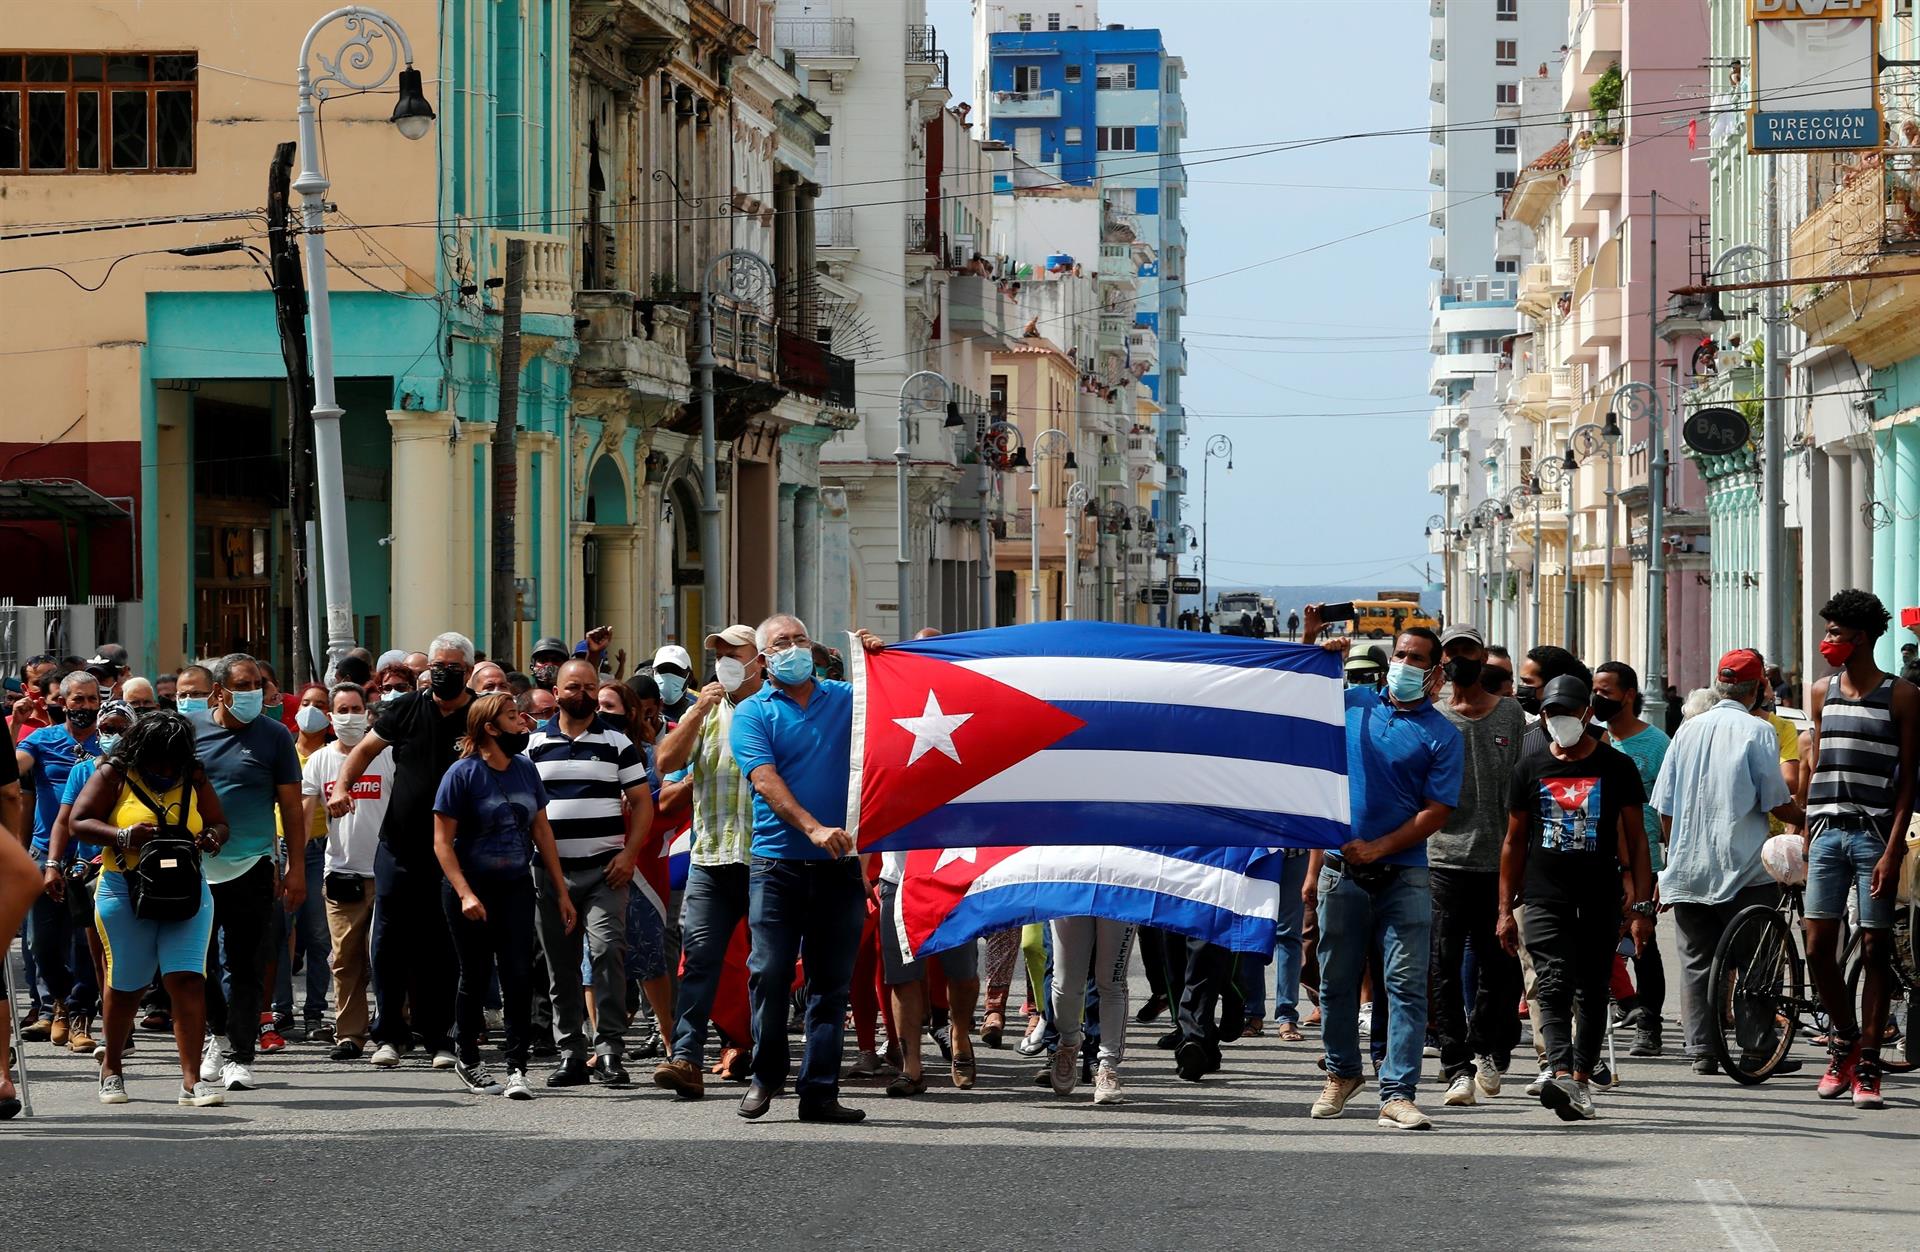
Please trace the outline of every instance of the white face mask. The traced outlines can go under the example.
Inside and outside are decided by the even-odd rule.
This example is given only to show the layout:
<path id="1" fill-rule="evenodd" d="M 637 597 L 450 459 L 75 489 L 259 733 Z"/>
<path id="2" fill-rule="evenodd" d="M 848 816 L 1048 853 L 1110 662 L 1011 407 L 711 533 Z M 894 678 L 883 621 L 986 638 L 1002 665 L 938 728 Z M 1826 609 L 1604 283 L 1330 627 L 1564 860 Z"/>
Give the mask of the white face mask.
<path id="1" fill-rule="evenodd" d="M 325 710 L 315 706 L 302 705 L 295 714 L 296 725 L 300 731 L 310 734 L 318 733 L 328 725 L 328 715 Z"/>
<path id="2" fill-rule="evenodd" d="M 363 738 L 369 727 L 369 714 L 361 713 L 338 713 L 331 715 L 331 722 L 336 736 L 342 744 L 351 747 Z"/>
<path id="3" fill-rule="evenodd" d="M 746 680 L 746 664 L 734 657 L 719 657 L 715 663 L 715 677 L 724 690 L 730 693 L 742 686 Z"/>
<path id="4" fill-rule="evenodd" d="M 1545 719 L 1548 732 L 1555 744 L 1564 750 L 1570 749 L 1579 743 L 1586 732 L 1586 724 L 1581 718 L 1567 715 L 1551 715 Z"/>

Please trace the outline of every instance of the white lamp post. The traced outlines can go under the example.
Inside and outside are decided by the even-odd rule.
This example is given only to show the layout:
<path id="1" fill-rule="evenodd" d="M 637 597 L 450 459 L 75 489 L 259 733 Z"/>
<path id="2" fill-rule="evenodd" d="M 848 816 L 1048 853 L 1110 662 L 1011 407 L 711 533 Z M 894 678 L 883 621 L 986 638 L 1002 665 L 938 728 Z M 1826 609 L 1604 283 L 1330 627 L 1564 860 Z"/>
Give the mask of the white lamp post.
<path id="1" fill-rule="evenodd" d="M 1051 427 L 1039 432 L 1034 441 L 1030 459 L 1025 466 L 1029 476 L 1029 540 L 1030 558 L 1029 623 L 1038 622 L 1040 599 L 1038 539 L 1039 477 L 1041 463 L 1052 456 L 1064 454 L 1066 467 L 1070 472 L 1077 469 L 1070 438 L 1065 431 Z M 1021 460 L 1027 460 L 1024 451 L 1017 453 L 1016 467 L 1020 467 Z"/>
<path id="2" fill-rule="evenodd" d="M 1080 517 L 1087 509 L 1090 493 L 1084 483 L 1077 481 L 1070 485 L 1066 498 L 1065 511 L 1066 552 L 1065 557 L 1066 580 L 1063 610 L 1065 620 L 1075 620 L 1076 596 L 1078 572 L 1078 544 Z"/>

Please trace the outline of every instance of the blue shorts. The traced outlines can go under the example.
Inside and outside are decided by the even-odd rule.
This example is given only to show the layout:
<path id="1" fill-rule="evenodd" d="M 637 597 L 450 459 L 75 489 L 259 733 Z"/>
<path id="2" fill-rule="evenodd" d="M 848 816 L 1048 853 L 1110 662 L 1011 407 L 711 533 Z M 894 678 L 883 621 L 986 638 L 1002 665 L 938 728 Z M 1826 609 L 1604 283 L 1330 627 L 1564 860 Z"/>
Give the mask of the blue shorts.
<path id="1" fill-rule="evenodd" d="M 134 913 L 124 873 L 104 872 L 99 875 L 94 907 L 96 927 L 101 939 L 109 985 L 115 992 L 132 993 L 146 989 L 158 975 L 182 973 L 204 977 L 213 919 L 213 908 L 210 890 L 203 880 L 200 908 L 194 916 L 180 921 L 162 922 L 138 918 Z"/>
<path id="2" fill-rule="evenodd" d="M 634 980 L 643 983 L 666 975 L 668 971 L 664 922 L 648 894 L 637 886 L 630 891 L 627 921 L 627 974 Z"/>
<path id="3" fill-rule="evenodd" d="M 1886 851 L 1886 840 L 1876 830 L 1864 825 L 1828 824 L 1814 837 L 1807 858 L 1807 881 L 1804 894 L 1805 916 L 1810 919 L 1844 919 L 1849 887 L 1857 887 L 1860 928 L 1865 929 L 1889 929 L 1892 924 L 1895 900 L 1891 892 L 1883 899 L 1872 898 L 1869 885 L 1876 864 Z"/>

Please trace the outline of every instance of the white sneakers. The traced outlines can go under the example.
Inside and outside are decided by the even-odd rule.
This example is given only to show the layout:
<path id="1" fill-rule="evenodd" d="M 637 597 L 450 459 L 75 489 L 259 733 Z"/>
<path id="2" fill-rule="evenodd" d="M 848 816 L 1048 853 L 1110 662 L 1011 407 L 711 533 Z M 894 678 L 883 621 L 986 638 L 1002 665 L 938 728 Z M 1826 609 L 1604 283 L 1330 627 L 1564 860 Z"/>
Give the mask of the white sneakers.
<path id="1" fill-rule="evenodd" d="M 458 1061 L 452 1050 L 442 1049 L 434 1052 L 431 1063 L 431 1068 L 438 1071 L 445 1071 L 454 1069 Z"/>
<path id="2" fill-rule="evenodd" d="M 1124 1101 L 1120 1078 L 1113 1068 L 1102 1065 L 1096 1071 L 1094 1082 L 1094 1096 L 1092 1101 L 1096 1104 L 1118 1104 Z"/>
<path id="3" fill-rule="evenodd" d="M 228 1060 L 222 1068 L 220 1078 L 222 1086 L 229 1091 L 243 1091 L 255 1089 L 255 1079 L 248 1065 L 236 1060 Z"/>
<path id="4" fill-rule="evenodd" d="M 1402 1130 L 1430 1130 L 1433 1122 L 1410 1101 L 1401 1097 L 1387 1101 L 1381 1106 L 1377 1125 L 1388 1128 Z"/>
<path id="5" fill-rule="evenodd" d="M 97 1098 L 101 1104 L 107 1105 L 126 1104 L 129 1100 L 123 1075 L 102 1075 Z"/>
<path id="6" fill-rule="evenodd" d="M 1503 1075 L 1491 1056 L 1482 1055 L 1475 1059 L 1475 1080 L 1480 1092 L 1489 1097 L 1500 1094 L 1503 1083 Z"/>
<path id="7" fill-rule="evenodd" d="M 1049 1082 L 1054 1093 L 1059 1096 L 1069 1095 L 1077 1088 L 1080 1071 L 1079 1047 L 1067 1047 L 1063 1043 L 1056 1048 L 1049 1067 Z"/>
<path id="8" fill-rule="evenodd" d="M 1552 1079 L 1553 1075 L 1550 1067 L 1543 1064 L 1536 1078 L 1526 1086 L 1525 1093 L 1530 1097 L 1539 1098 Z"/>
<path id="9" fill-rule="evenodd" d="M 220 1081 L 226 1056 L 230 1051 L 231 1046 L 228 1038 L 209 1034 L 205 1038 L 203 1045 L 203 1056 L 199 1072 L 200 1080 L 208 1082 Z"/>
<path id="10" fill-rule="evenodd" d="M 1554 1112 L 1562 1121 L 1592 1120 L 1598 1115 L 1592 1097 L 1590 1083 L 1562 1075 L 1548 1078 L 1540 1094 L 1541 1105 Z"/>
<path id="11" fill-rule="evenodd" d="M 504 1089 L 504 1094 L 508 1099 L 525 1101 L 534 1099 L 534 1094 L 528 1083 L 524 1071 L 512 1069 Z"/>
<path id="12" fill-rule="evenodd" d="M 210 1081 L 199 1081 L 190 1089 L 183 1086 L 178 1097 L 179 1106 L 201 1107 L 218 1106 L 224 1104 L 224 1091 L 219 1087 Z"/>
<path id="13" fill-rule="evenodd" d="M 402 1057 L 400 1051 L 391 1043 L 380 1043 L 369 1057 L 369 1064 L 375 1067 L 384 1068 L 392 1068 L 398 1066 Z"/>
<path id="14" fill-rule="evenodd" d="M 1477 1079 L 1472 1073 L 1462 1072 L 1450 1082 L 1443 1101 L 1443 1105 L 1453 1107 L 1472 1106 L 1477 1103 Z"/>

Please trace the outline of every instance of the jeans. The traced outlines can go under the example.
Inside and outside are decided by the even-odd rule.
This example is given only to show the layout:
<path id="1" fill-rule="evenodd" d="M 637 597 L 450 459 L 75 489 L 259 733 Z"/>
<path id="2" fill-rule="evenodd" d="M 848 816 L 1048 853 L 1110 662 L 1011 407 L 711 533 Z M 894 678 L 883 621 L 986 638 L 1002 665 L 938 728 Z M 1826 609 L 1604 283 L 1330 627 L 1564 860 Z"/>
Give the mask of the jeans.
<path id="1" fill-rule="evenodd" d="M 305 870 L 306 896 L 295 920 L 295 952 L 304 958 L 305 992 L 301 1013 L 308 1024 L 318 1024 L 324 1018 L 330 977 L 331 937 L 324 901 L 325 841 L 309 839 L 305 847 Z"/>
<path id="2" fill-rule="evenodd" d="M 275 891 L 275 870 L 271 860 L 263 857 L 236 879 L 210 885 L 213 908 L 213 927 L 209 949 L 209 975 L 206 981 L 206 1018 L 208 1032 L 229 1039 L 232 1059 L 243 1064 L 253 1063 L 263 998 L 265 965 L 271 948 L 271 916 L 282 907 Z M 225 971 L 222 977 L 212 973 L 216 957 Z"/>
<path id="3" fill-rule="evenodd" d="M 1535 993 L 1548 1062 L 1555 1073 L 1591 1074 L 1598 1060 L 1607 1029 L 1610 984 L 1621 919 L 1621 897 L 1617 881 L 1604 881 L 1573 899 L 1537 898 L 1528 901 L 1526 940 L 1535 971 Z"/>
<path id="4" fill-rule="evenodd" d="M 508 1070 L 526 1072 L 531 1045 L 532 992 L 530 982 L 535 943 L 535 893 L 530 876 L 471 877 L 467 884 L 486 910 L 483 920 L 467 919 L 451 883 L 442 882 L 442 903 L 458 965 L 457 993 L 454 1001 L 458 1060 L 471 1067 L 479 1062 L 479 1037 L 485 1028 L 483 1004 L 490 980 L 498 972 L 505 1031 L 504 1051 Z"/>
<path id="5" fill-rule="evenodd" d="M 750 867 L 748 918 L 751 938 L 749 989 L 754 1039 L 751 1069 L 755 1081 L 768 1093 L 783 1088 L 792 1064 L 786 1030 L 795 960 L 804 957 L 806 974 L 805 1049 L 795 1090 L 803 1107 L 836 1102 L 850 981 L 866 913 L 866 888 L 858 857 L 830 860 L 785 860 L 755 856 Z"/>
<path id="6" fill-rule="evenodd" d="M 1430 1010 L 1436 1028 L 1442 1071 L 1447 1082 L 1472 1069 L 1475 1056 L 1489 1056 L 1503 1073 L 1521 1034 L 1515 1006 L 1520 996 L 1522 980 L 1518 961 L 1500 946 L 1495 931 L 1498 912 L 1498 871 L 1431 869 L 1432 923 L 1430 985 L 1434 1003 Z M 1470 1012 L 1463 977 L 1464 960 L 1470 948 L 1476 960 L 1475 983 Z"/>
<path id="7" fill-rule="evenodd" d="M 457 963 L 440 892 L 445 879 L 436 860 L 401 862 L 383 840 L 377 849 L 375 863 L 375 904 L 371 948 L 376 1014 L 371 1033 L 375 1044 L 389 1044 L 405 1053 L 415 1033 L 422 1037 L 429 1052 L 450 1048 Z"/>
<path id="8" fill-rule="evenodd" d="M 749 867 L 745 864 L 726 865 L 691 865 L 685 887 L 683 905 L 684 965 L 676 1007 L 678 1019 L 672 1029 L 671 1056 L 701 1067 L 708 1028 L 732 936 L 749 911 Z"/>
<path id="9" fill-rule="evenodd" d="M 34 965 L 45 988 L 49 1005 L 63 1008 L 69 1016 L 91 1017 L 99 1002 L 99 989 L 84 931 L 76 926 L 68 902 L 52 900 L 43 892 L 35 896 L 28 918 L 28 935 Z M 36 869 L 44 869 L 47 859 L 45 849 L 33 849 L 31 855 Z"/>
<path id="10" fill-rule="evenodd" d="M 1848 890 L 1856 889 L 1860 928 L 1886 930 L 1892 926 L 1896 900 L 1892 890 L 1878 899 L 1871 895 L 1871 877 L 1878 862 L 1887 850 L 1887 840 L 1864 818 L 1847 822 L 1831 821 L 1813 839 L 1807 854 L 1807 876 L 1804 899 L 1807 919 L 1846 919 Z"/>
<path id="11" fill-rule="evenodd" d="M 1686 1056 L 1695 1059 L 1712 1055 L 1711 1040 L 1716 1024 L 1709 1019 L 1708 992 L 1714 953 L 1724 929 L 1740 911 L 1754 905 L 1774 905 L 1779 899 L 1779 888 L 1770 882 L 1741 889 L 1731 900 L 1721 903 L 1675 903 L 1673 910 L 1678 939 Z"/>
<path id="12" fill-rule="evenodd" d="M 1060 1034 L 1059 1049 L 1078 1050 L 1087 1003 L 1085 971 L 1093 961 L 1093 980 L 1098 992 L 1099 1041 L 1098 1058 L 1101 1067 L 1117 1069 L 1124 1058 L 1128 997 L 1128 968 L 1135 928 L 1118 921 L 1085 916 L 1052 920 L 1055 966 L 1051 997 L 1054 1023 Z"/>
<path id="13" fill-rule="evenodd" d="M 605 879 L 605 864 L 590 863 L 563 868 L 565 884 L 553 884 L 542 865 L 534 868 L 533 877 L 538 896 L 537 912 L 540 942 L 551 987 L 554 1036 L 564 1060 L 584 1062 L 588 1044 L 583 1030 L 586 990 L 582 984 L 582 943 L 591 962 L 591 986 L 595 1009 L 593 1050 L 598 1056 L 622 1057 L 627 1008 L 626 913 L 632 884 L 615 889 Z M 557 888 L 568 893 L 579 919 L 571 934 L 562 925 Z"/>
<path id="14" fill-rule="evenodd" d="M 1283 861 L 1273 957 L 1250 953 L 1239 953 L 1236 981 L 1246 1002 L 1245 1016 L 1251 1021 L 1267 1018 L 1266 970 L 1277 961 L 1272 1014 L 1273 1022 L 1299 1023 L 1298 1001 L 1302 974 L 1304 926 L 1306 905 L 1301 892 L 1310 858 L 1305 853 L 1286 856 Z"/>
<path id="15" fill-rule="evenodd" d="M 1386 1050 L 1380 1068 L 1381 1102 L 1414 1098 L 1420 1074 L 1426 1029 L 1432 903 L 1429 872 L 1425 867 L 1388 867 L 1388 877 L 1372 888 L 1362 887 L 1344 874 L 1336 861 L 1328 860 L 1320 875 L 1318 913 L 1320 929 L 1321 997 L 1328 1073 L 1348 1079 L 1363 1076 L 1358 1041 L 1358 991 L 1373 943 L 1382 944 L 1384 993 L 1389 1003 Z"/>

